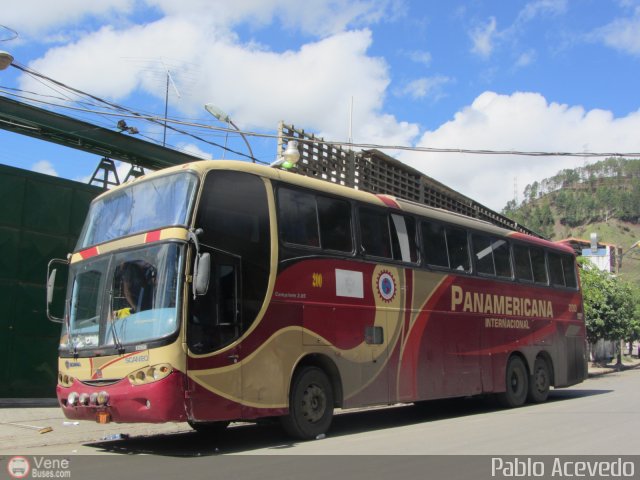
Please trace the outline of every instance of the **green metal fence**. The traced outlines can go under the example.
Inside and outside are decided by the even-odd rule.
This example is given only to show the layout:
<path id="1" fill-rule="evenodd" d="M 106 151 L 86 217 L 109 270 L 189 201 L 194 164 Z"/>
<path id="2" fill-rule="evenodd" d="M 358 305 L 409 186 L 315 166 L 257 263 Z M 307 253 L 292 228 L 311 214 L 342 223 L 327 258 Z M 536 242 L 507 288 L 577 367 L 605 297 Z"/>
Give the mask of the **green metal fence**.
<path id="1" fill-rule="evenodd" d="M 0 398 L 23 398 L 54 397 L 57 371 L 57 349 L 61 325 L 47 321 L 45 290 L 47 263 L 52 258 L 64 258 L 74 247 L 91 200 L 100 193 L 101 189 L 76 182 L 6 166 L 0 164 L 0 366 Z"/>

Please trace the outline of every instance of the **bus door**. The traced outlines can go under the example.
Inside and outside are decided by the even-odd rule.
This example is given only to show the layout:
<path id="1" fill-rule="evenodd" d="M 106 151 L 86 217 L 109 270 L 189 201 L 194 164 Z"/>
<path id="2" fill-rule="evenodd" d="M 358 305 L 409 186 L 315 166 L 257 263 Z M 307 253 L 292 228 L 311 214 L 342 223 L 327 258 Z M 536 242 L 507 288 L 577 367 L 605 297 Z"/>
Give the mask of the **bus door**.
<path id="1" fill-rule="evenodd" d="M 199 421 L 236 419 L 242 416 L 241 406 L 242 396 L 242 355 L 241 346 L 233 343 L 240 337 L 242 331 L 241 292 L 241 261 L 240 257 L 221 252 L 202 245 L 201 252 L 210 252 L 211 258 L 209 287 L 206 293 L 192 300 L 187 333 L 187 341 L 191 355 L 188 360 L 188 394 L 191 420 Z"/>

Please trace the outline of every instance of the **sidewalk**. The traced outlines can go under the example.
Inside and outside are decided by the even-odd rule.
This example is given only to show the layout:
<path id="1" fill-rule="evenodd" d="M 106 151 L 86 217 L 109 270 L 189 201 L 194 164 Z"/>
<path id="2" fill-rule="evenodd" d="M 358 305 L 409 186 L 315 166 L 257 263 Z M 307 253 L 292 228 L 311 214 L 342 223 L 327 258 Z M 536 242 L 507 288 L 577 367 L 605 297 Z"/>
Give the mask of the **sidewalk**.
<path id="1" fill-rule="evenodd" d="M 604 365 L 597 365 L 589 362 L 588 372 L 589 378 L 599 376 L 605 374 L 637 368 L 640 364 L 640 358 L 634 357 L 624 357 L 622 364 L 622 368 L 619 368 L 615 363 L 611 363 Z"/>
<path id="2" fill-rule="evenodd" d="M 147 424 L 119 424 L 113 423 L 105 425 L 85 421 L 79 422 L 67 420 L 54 399 L 0 399 L 0 455 L 13 454 L 24 454 L 35 447 L 40 453 L 61 454 L 95 454 L 95 447 L 80 447 L 74 450 L 69 449 L 70 444 L 79 444 L 96 443 L 112 439 L 117 435 L 144 436 L 192 432 L 191 428 L 185 423 Z M 589 364 L 589 378 L 597 377 L 618 371 L 615 364 L 600 366 Z M 623 370 L 640 367 L 640 358 L 626 358 L 623 364 Z"/>

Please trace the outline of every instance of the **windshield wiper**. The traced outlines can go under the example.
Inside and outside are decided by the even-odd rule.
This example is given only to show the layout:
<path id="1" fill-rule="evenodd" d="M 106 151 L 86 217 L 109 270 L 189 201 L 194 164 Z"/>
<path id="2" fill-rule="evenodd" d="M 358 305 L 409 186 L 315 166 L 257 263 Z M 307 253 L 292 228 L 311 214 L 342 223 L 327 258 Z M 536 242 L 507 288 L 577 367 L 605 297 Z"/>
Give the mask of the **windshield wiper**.
<path id="1" fill-rule="evenodd" d="M 119 354 L 123 354 L 125 350 L 122 343 L 121 343 L 115 327 L 115 320 L 112 309 L 113 305 L 113 289 L 110 289 L 109 294 L 109 299 L 110 311 L 109 315 L 110 327 L 109 332 L 113 338 L 115 345 Z"/>

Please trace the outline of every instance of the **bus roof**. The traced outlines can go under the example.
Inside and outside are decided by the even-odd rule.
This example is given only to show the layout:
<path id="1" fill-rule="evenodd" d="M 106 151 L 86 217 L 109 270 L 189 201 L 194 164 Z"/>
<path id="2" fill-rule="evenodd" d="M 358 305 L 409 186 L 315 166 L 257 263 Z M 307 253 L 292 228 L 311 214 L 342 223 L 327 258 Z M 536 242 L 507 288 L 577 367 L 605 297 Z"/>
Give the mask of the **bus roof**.
<path id="1" fill-rule="evenodd" d="M 485 232 L 497 236 L 508 237 L 522 241 L 569 253 L 574 253 L 570 247 L 526 234 L 499 227 L 486 221 L 477 219 L 453 212 L 386 195 L 379 195 L 354 189 L 349 187 L 277 169 L 242 161 L 230 160 L 202 160 L 156 171 L 130 181 L 109 191 L 113 191 L 144 180 L 182 171 L 194 171 L 200 175 L 212 170 L 230 170 L 251 173 L 274 180 L 378 206 L 394 208 L 409 213 L 419 215 L 443 222 L 474 230 Z M 110 193 L 105 191 L 99 198 Z"/>

